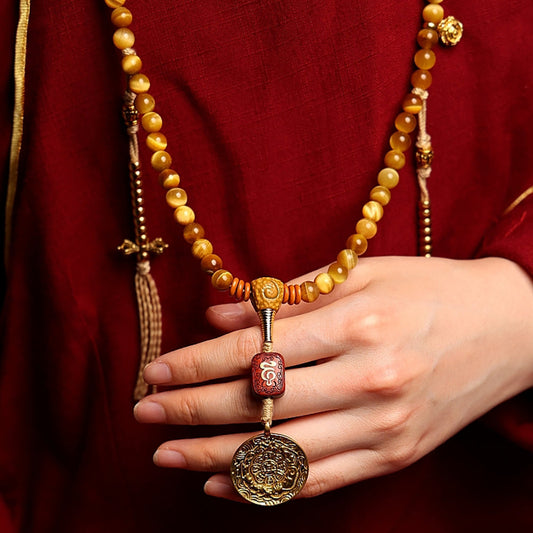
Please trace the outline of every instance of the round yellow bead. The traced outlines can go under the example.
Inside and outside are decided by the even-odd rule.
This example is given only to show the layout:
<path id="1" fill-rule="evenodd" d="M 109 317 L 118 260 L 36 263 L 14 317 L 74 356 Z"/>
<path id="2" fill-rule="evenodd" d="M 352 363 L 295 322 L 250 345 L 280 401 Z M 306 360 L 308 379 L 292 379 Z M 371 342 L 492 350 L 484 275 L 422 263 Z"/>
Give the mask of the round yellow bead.
<path id="1" fill-rule="evenodd" d="M 391 198 L 391 194 L 389 189 L 380 185 L 376 186 L 371 190 L 370 195 L 371 200 L 378 202 L 383 206 L 385 206 L 389 203 Z"/>
<path id="2" fill-rule="evenodd" d="M 233 282 L 233 275 L 227 270 L 220 269 L 212 274 L 211 282 L 214 288 L 221 291 L 228 290 L 231 286 Z"/>
<path id="3" fill-rule="evenodd" d="M 348 270 L 354 269 L 357 264 L 358 260 L 357 254 L 350 248 L 341 250 L 337 256 L 337 262 Z"/>
<path id="4" fill-rule="evenodd" d="M 106 5 L 111 8 L 116 8 L 124 5 L 124 4 L 126 0 L 105 0 Z"/>
<path id="5" fill-rule="evenodd" d="M 336 284 L 341 284 L 347 279 L 348 275 L 348 269 L 336 262 L 330 265 L 328 269 L 328 273 Z"/>
<path id="6" fill-rule="evenodd" d="M 395 169 L 391 168 L 384 168 L 379 172 L 378 177 L 378 184 L 388 189 L 392 189 L 398 185 L 399 181 L 399 174 Z"/>
<path id="7" fill-rule="evenodd" d="M 404 99 L 402 103 L 402 107 L 405 112 L 412 114 L 418 114 L 422 109 L 423 104 L 421 99 L 417 94 L 409 93 Z"/>
<path id="8" fill-rule="evenodd" d="M 429 0 L 427 1 L 431 4 L 438 4 L 442 3 L 443 0 Z"/>
<path id="9" fill-rule="evenodd" d="M 161 116 L 157 113 L 150 111 L 152 112 L 145 113 L 142 117 L 142 125 L 145 131 L 150 133 L 154 132 L 158 132 L 162 127 L 162 120 Z"/>
<path id="10" fill-rule="evenodd" d="M 314 282 L 318 288 L 318 289 L 321 294 L 328 294 L 335 288 L 335 283 L 333 279 L 329 274 L 325 273 L 321 273 L 316 276 Z"/>
<path id="11" fill-rule="evenodd" d="M 146 93 L 150 88 L 150 83 L 149 78 L 145 75 L 141 73 L 137 73 L 132 76 L 129 81 L 129 87 L 131 91 L 137 94 L 142 93 Z"/>
<path id="12" fill-rule="evenodd" d="M 357 255 L 361 255 L 365 253 L 368 245 L 367 240 L 363 235 L 359 234 L 353 234 L 346 240 L 346 247 L 354 251 Z"/>
<path id="13" fill-rule="evenodd" d="M 425 6 L 422 13 L 422 16 L 425 21 L 437 24 L 443 19 L 444 13 L 443 7 L 439 5 L 435 4 L 430 4 Z"/>
<path id="14" fill-rule="evenodd" d="M 123 71 L 127 74 L 132 75 L 137 73 L 141 70 L 142 66 L 142 62 L 139 56 L 135 55 L 128 55 L 123 57 L 122 62 L 121 61 Z"/>
<path id="15" fill-rule="evenodd" d="M 418 68 L 424 70 L 430 70 L 435 65 L 436 59 L 435 53 L 431 50 L 427 49 L 422 49 L 415 53 L 414 60 L 415 63 Z"/>
<path id="16" fill-rule="evenodd" d="M 217 271 L 221 269 L 223 265 L 222 259 L 218 255 L 214 254 L 209 254 L 204 257 L 201 260 L 200 266 L 203 271 L 209 274 L 212 274 Z"/>
<path id="17" fill-rule="evenodd" d="M 405 133 L 411 133 L 416 128 L 417 122 L 415 116 L 410 113 L 406 112 L 401 112 L 403 113 L 398 114 L 395 120 L 395 125 L 396 129 Z"/>
<path id="18" fill-rule="evenodd" d="M 412 142 L 410 135 L 404 132 L 400 131 L 396 131 L 396 132 L 392 134 L 389 140 L 390 147 L 394 150 L 403 152 L 407 151 L 410 147 Z"/>
<path id="19" fill-rule="evenodd" d="M 128 8 L 122 7 L 118 7 L 113 10 L 111 14 L 111 21 L 114 26 L 119 27 L 126 27 L 130 25 L 132 21 L 132 14 Z"/>
<path id="20" fill-rule="evenodd" d="M 121 50 L 132 47 L 135 41 L 135 37 L 133 32 L 127 28 L 118 28 L 113 35 L 113 42 L 116 47 Z"/>
<path id="21" fill-rule="evenodd" d="M 301 291 L 301 296 L 302 300 L 308 303 L 314 302 L 319 296 L 320 292 L 315 282 L 306 281 L 300 285 Z"/>
<path id="22" fill-rule="evenodd" d="M 169 153 L 165 151 L 161 150 L 154 153 L 151 158 L 151 165 L 153 169 L 159 172 L 166 169 L 170 167 L 172 163 L 172 159 Z"/>
<path id="23" fill-rule="evenodd" d="M 429 28 L 424 29 L 420 30 L 417 36 L 417 41 L 420 47 L 427 49 L 432 48 L 438 41 L 439 36 L 437 32 L 433 29 Z"/>
<path id="24" fill-rule="evenodd" d="M 377 226 L 375 222 L 369 219 L 363 218 L 358 221 L 356 225 L 356 232 L 362 235 L 367 239 L 373 238 L 377 232 Z"/>
<path id="25" fill-rule="evenodd" d="M 155 132 L 149 134 L 146 139 L 146 144 L 149 149 L 153 151 L 158 151 L 165 150 L 167 146 L 167 141 L 166 136 L 159 132 Z"/>
<path id="26" fill-rule="evenodd" d="M 193 256 L 198 259 L 202 259 L 204 257 L 213 253 L 213 246 L 211 242 L 204 238 L 203 239 L 199 239 L 193 242 L 191 249 Z"/>
<path id="27" fill-rule="evenodd" d="M 162 187 L 169 189 L 177 187 L 180 183 L 180 177 L 178 173 L 172 169 L 164 169 L 159 175 L 159 182 Z"/>
<path id="28" fill-rule="evenodd" d="M 167 205 L 172 208 L 176 208 L 185 205 L 187 202 L 187 195 L 186 191 L 180 188 L 172 188 L 167 191 L 166 195 L 166 199 Z"/>
<path id="29" fill-rule="evenodd" d="M 371 200 L 364 205 L 362 209 L 362 213 L 364 217 L 377 223 L 383 217 L 384 211 L 382 205 L 376 201 Z"/>
<path id="30" fill-rule="evenodd" d="M 432 82 L 432 76 L 430 72 L 425 70 L 416 70 L 411 77 L 411 83 L 413 87 L 422 89 L 427 90 L 431 86 Z"/>
<path id="31" fill-rule="evenodd" d="M 398 170 L 405 166 L 405 157 L 403 153 L 395 150 L 391 150 L 385 155 L 384 162 L 387 167 Z"/>
<path id="32" fill-rule="evenodd" d="M 181 225 L 185 226 L 194 222 L 195 218 L 195 214 L 193 210 L 188 206 L 184 205 L 179 207 L 175 209 L 174 213 L 174 217 L 177 222 Z"/>
<path id="33" fill-rule="evenodd" d="M 184 240 L 190 244 L 191 244 L 197 240 L 202 239 L 205 234 L 205 230 L 200 224 L 196 223 L 191 223 L 186 226 L 183 231 Z"/>
<path id="34" fill-rule="evenodd" d="M 142 114 L 146 114 L 154 110 L 155 104 L 155 99 L 150 94 L 146 93 L 141 93 L 136 96 L 135 101 L 135 106 L 138 112 Z"/>

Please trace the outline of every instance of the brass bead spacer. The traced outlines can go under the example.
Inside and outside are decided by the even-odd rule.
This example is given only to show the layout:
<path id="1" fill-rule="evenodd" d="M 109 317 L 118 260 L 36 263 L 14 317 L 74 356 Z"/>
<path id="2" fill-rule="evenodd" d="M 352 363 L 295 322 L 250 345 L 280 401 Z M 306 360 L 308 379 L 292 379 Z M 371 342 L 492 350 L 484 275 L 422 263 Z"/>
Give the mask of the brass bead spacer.
<path id="1" fill-rule="evenodd" d="M 437 30 L 439 34 L 440 39 L 443 45 L 450 47 L 455 46 L 459 43 L 462 38 L 464 27 L 462 23 L 451 15 L 441 21 L 437 26 Z"/>
<path id="2" fill-rule="evenodd" d="M 129 105 L 125 104 L 122 110 L 123 119 L 125 123 L 128 128 L 130 127 L 137 126 L 139 122 L 139 114 L 137 110 L 133 104 Z"/>
<path id="3" fill-rule="evenodd" d="M 431 148 L 424 148 L 426 149 L 418 148 L 415 155 L 417 163 L 418 168 L 429 168 L 433 163 L 434 153 Z"/>

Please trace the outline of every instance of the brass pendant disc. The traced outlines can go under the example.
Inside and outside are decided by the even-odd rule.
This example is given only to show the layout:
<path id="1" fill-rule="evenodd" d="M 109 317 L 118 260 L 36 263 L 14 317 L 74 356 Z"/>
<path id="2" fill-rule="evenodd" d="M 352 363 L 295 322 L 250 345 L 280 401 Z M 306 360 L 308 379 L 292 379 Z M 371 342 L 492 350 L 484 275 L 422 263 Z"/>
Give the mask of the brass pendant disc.
<path id="1" fill-rule="evenodd" d="M 309 468 L 307 457 L 298 444 L 288 437 L 280 434 L 260 434 L 247 440 L 238 448 L 233 457 L 231 467 L 231 477 L 235 488 L 240 495 L 248 501 L 255 504 L 265 506 L 274 506 L 288 501 L 300 492 L 307 480 Z"/>

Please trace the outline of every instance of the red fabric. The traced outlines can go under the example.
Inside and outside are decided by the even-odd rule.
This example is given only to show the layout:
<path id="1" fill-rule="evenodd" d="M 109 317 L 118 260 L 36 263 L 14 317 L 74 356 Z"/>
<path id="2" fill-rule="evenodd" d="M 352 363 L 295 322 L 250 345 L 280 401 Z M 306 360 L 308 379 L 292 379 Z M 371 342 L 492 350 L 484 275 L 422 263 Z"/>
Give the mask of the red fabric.
<path id="1" fill-rule="evenodd" d="M 29 41 L 25 132 L 8 288 L 2 318 L 3 351 L 0 370 L 0 487 L 4 498 L 0 508 L 0 531 L 30 532 L 171 531 L 194 519 L 196 530 L 245 530 L 389 532 L 531 531 L 533 465 L 531 454 L 520 447 L 532 445 L 530 402 L 524 396 L 500 407 L 493 423 L 504 436 L 476 423 L 410 468 L 318 498 L 267 510 L 210 499 L 201 493 L 206 474 L 159 470 L 150 461 L 157 444 L 171 438 L 216 434 L 229 428 L 141 426 L 133 420 L 131 394 L 137 368 L 138 330 L 133 283 L 134 263 L 114 252 L 117 245 L 132 236 L 126 145 L 119 109 L 123 84 L 118 55 L 111 43 L 112 29 L 104 2 L 66 0 L 62 2 L 33 2 Z M 331 262 L 350 233 L 378 172 L 399 103 L 408 89 L 422 2 L 315 0 L 296 2 L 248 1 L 156 2 L 140 0 L 128 4 L 134 15 L 135 46 L 149 74 L 173 157 L 198 218 L 230 271 L 248 280 L 267 273 L 286 280 Z M 528 156 L 533 134 L 531 106 L 533 73 L 524 54 L 533 47 L 531 0 L 487 0 L 480 4 L 448 0 L 444 7 L 464 22 L 467 32 L 459 48 L 439 51 L 430 98 L 430 129 L 436 153 L 432 179 L 435 255 L 457 258 L 497 255 L 512 258 L 533 275 L 533 195 L 504 217 L 504 209 L 533 183 Z M 214 336 L 202 315 L 207 305 L 228 300 L 213 291 L 181 238 L 153 174 L 147 173 L 145 194 L 150 237 L 162 236 L 172 247 L 152 264 L 164 311 L 164 352 Z M 369 249 L 369 255 L 416 254 L 416 186 L 409 163 Z M 0 114 L 1 168 L 6 168 L 10 112 Z M 6 6 L 5 35 L 14 35 L 15 13 Z M 12 60 L 6 55 L 1 63 L 1 80 L 8 79 Z"/>

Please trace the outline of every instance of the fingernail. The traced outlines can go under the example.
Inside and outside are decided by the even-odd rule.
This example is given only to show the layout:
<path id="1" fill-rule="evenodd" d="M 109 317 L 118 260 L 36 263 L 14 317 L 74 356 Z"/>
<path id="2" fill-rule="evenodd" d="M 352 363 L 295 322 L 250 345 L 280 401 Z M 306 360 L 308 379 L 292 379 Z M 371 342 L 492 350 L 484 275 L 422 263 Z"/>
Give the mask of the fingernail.
<path id="1" fill-rule="evenodd" d="M 222 319 L 237 319 L 241 318 L 245 315 L 245 311 L 241 305 L 235 304 L 223 304 L 210 307 L 210 311 L 215 314 L 219 315 Z"/>
<path id="2" fill-rule="evenodd" d="M 147 365 L 144 369 L 143 376 L 146 381 L 151 384 L 158 384 L 167 383 L 171 381 L 172 377 L 171 371 L 169 366 L 165 363 L 156 361 Z"/>
<path id="3" fill-rule="evenodd" d="M 185 468 L 187 467 L 187 463 L 184 456 L 179 452 L 174 450 L 166 449 L 158 449 L 154 454 L 153 459 L 154 463 L 158 466 L 164 467 Z"/>
<path id="4" fill-rule="evenodd" d="M 219 497 L 226 497 L 235 494 L 234 490 L 233 485 L 230 480 L 224 477 L 215 477 L 217 478 L 212 478 L 207 481 L 204 486 L 204 490 L 205 494 L 212 496 Z"/>
<path id="5" fill-rule="evenodd" d="M 137 403 L 134 408 L 134 413 L 135 417 L 139 422 L 154 423 L 162 423 L 166 422 L 166 414 L 164 409 L 162 405 L 153 401 L 144 400 Z"/>

